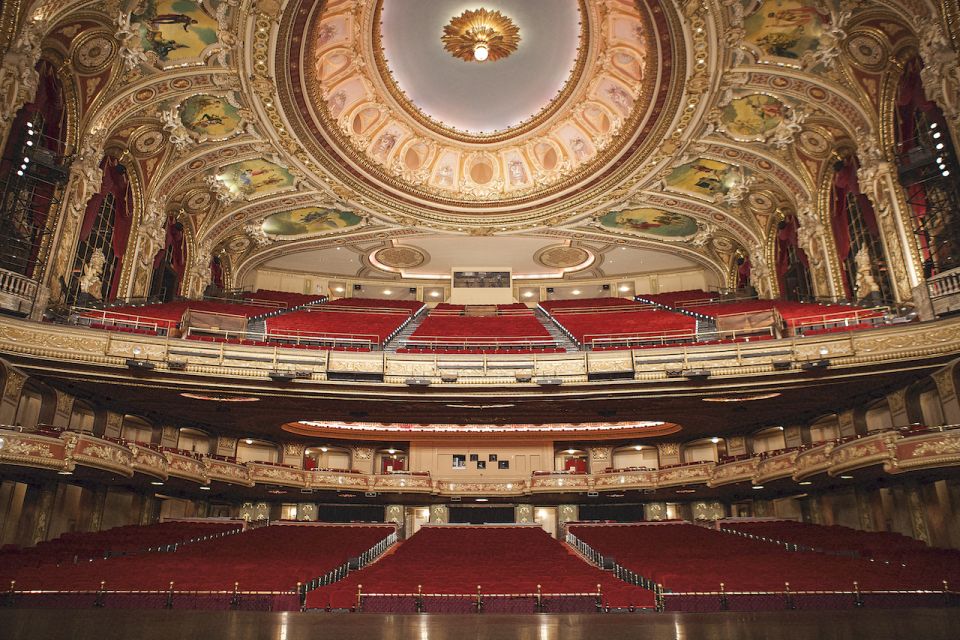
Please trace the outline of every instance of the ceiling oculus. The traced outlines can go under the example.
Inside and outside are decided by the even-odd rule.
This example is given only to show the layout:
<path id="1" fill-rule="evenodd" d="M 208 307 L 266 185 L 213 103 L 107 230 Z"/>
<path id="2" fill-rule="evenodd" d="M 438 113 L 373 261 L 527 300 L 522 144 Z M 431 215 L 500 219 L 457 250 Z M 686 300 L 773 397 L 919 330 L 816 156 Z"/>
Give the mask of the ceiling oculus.
<path id="1" fill-rule="evenodd" d="M 499 12 L 482 8 L 474 10 L 467 10 L 452 19 L 444 28 L 444 34 L 441 39 L 445 49 L 457 58 L 469 62 L 496 61 L 507 57 L 516 50 L 520 41 L 519 29 L 510 19 Z"/>

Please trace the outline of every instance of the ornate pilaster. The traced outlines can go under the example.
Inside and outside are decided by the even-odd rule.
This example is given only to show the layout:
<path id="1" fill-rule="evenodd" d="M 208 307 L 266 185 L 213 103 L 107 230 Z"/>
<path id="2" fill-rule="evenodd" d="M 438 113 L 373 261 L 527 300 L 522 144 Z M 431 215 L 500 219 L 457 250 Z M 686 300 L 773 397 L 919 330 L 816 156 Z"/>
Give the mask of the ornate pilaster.
<path id="1" fill-rule="evenodd" d="M 565 504 L 558 507 L 558 528 L 561 532 L 565 523 L 577 521 L 579 517 L 579 506 L 574 504 Z"/>
<path id="2" fill-rule="evenodd" d="M 2 398 L 0 398 L 0 424 L 13 424 L 15 421 L 21 393 L 27 379 L 26 375 L 16 370 L 7 367 L 7 374 L 4 385 Z"/>
<path id="3" fill-rule="evenodd" d="M 602 472 L 608 467 L 613 467 L 612 456 L 612 447 L 596 446 L 590 448 L 589 465 L 589 472 L 593 474 Z"/>
<path id="4" fill-rule="evenodd" d="M 35 545 L 47 539 L 55 501 L 56 491 L 56 485 L 45 484 L 36 488 L 38 492 L 33 530 L 31 538 L 31 544 Z"/>
<path id="5" fill-rule="evenodd" d="M 796 217 L 798 224 L 797 234 L 798 244 L 808 258 L 817 296 L 837 298 L 837 291 L 835 281 L 832 272 L 827 240 L 829 235 L 821 218 L 810 201 L 805 199 L 799 202 L 796 211 Z"/>
<path id="6" fill-rule="evenodd" d="M 940 107 L 945 116 L 956 148 L 960 142 L 960 57 L 946 36 L 942 27 L 939 14 L 919 16 L 915 19 L 916 32 L 919 40 L 918 47 L 920 56 L 924 64 L 920 73 L 926 95 Z"/>
<path id="7" fill-rule="evenodd" d="M 526 524 L 534 522 L 534 512 L 533 505 L 527 504 L 519 504 L 515 506 L 515 522 L 519 524 Z"/>
<path id="8" fill-rule="evenodd" d="M 872 511 L 870 503 L 869 496 L 859 489 L 855 494 L 858 514 L 859 528 L 865 531 L 875 531 L 873 522 Z"/>
<path id="9" fill-rule="evenodd" d="M 188 297 L 200 297 L 211 281 L 210 262 L 212 258 L 212 243 L 208 238 L 198 243 L 191 255 L 186 278 L 186 290 Z"/>
<path id="10" fill-rule="evenodd" d="M 954 379 L 954 368 L 958 365 L 954 364 L 933 373 L 931 376 L 936 383 L 943 412 L 944 419 L 947 424 L 956 424 L 960 423 L 960 404 Z"/>
<path id="11" fill-rule="evenodd" d="M 102 188 L 103 172 L 100 166 L 104 156 L 104 146 L 108 132 L 105 126 L 95 126 L 81 137 L 83 141 L 70 167 L 68 182 L 64 192 L 64 200 L 55 214 L 58 220 L 51 246 L 50 255 L 52 259 L 46 271 L 46 282 L 51 291 L 51 298 L 55 300 L 62 298 L 63 294 L 59 282 L 60 277 L 69 282 L 80 228 L 89 200 Z"/>
<path id="12" fill-rule="evenodd" d="M 930 543 L 930 538 L 925 515 L 919 485 L 912 485 L 906 491 L 908 500 L 911 524 L 914 537 L 928 544 Z"/>
<path id="13" fill-rule="evenodd" d="M 131 294 L 135 297 L 148 295 L 153 271 L 153 262 L 156 255 L 164 246 L 166 236 L 165 225 L 167 216 L 165 210 L 166 196 L 152 198 L 147 202 L 137 230 L 135 253 L 135 269 L 132 275 L 133 287 Z"/>
<path id="14" fill-rule="evenodd" d="M 435 504 L 430 506 L 430 515 L 429 522 L 432 524 L 445 524 L 449 523 L 449 508 L 447 505 Z"/>
<path id="15" fill-rule="evenodd" d="M 93 491 L 93 498 L 91 512 L 90 531 L 96 532 L 101 530 L 107 495 L 107 486 L 97 486 Z"/>
<path id="16" fill-rule="evenodd" d="M 55 426 L 64 427 L 68 427 L 70 423 L 75 397 L 62 391 L 55 389 L 56 405 L 54 416 L 51 423 Z"/>
<path id="17" fill-rule="evenodd" d="M 357 446 L 352 449 L 351 458 L 352 464 L 351 468 L 362 473 L 374 474 L 374 451 L 372 447 L 362 446 Z"/>
<path id="18" fill-rule="evenodd" d="M 31 18 L 26 21 L 0 63 L 0 126 L 7 126 L 23 106 L 34 99 L 39 85 L 39 73 L 35 70 L 41 54 L 41 41 L 47 26 L 45 22 Z"/>
<path id="19" fill-rule="evenodd" d="M 649 503 L 644 504 L 644 520 L 651 521 L 659 521 L 667 519 L 667 509 L 665 503 L 657 502 Z"/>
<path id="20" fill-rule="evenodd" d="M 913 300 L 913 289 L 921 283 L 921 274 L 915 240 L 907 234 L 909 215 L 908 206 L 897 177 L 896 166 L 884 157 L 872 134 L 859 133 L 857 142 L 859 162 L 858 177 L 861 190 L 873 204 L 881 231 L 881 240 L 886 258 L 893 277 L 893 293 L 897 302 Z"/>
<path id="21" fill-rule="evenodd" d="M 403 505 L 387 505 L 385 508 L 385 522 L 390 523 L 395 523 L 402 529 L 405 523 L 405 509 Z"/>
<path id="22" fill-rule="evenodd" d="M 659 466 L 664 466 L 674 464 L 678 464 L 681 462 L 680 447 L 678 443 L 661 443 L 657 445 L 658 453 Z"/>
<path id="23" fill-rule="evenodd" d="M 294 465 L 298 468 L 302 468 L 304 459 L 305 445 L 292 443 L 285 443 L 282 448 L 282 463 Z"/>

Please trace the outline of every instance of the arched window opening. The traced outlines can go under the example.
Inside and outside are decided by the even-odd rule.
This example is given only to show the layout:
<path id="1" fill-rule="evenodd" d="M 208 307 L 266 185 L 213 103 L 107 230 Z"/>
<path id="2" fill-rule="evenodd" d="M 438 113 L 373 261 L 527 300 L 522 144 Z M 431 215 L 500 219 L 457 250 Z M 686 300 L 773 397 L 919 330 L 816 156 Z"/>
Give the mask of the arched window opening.
<path id="1" fill-rule="evenodd" d="M 843 280 L 846 296 L 851 300 L 874 305 L 892 302 L 893 298 L 890 276 L 883 249 L 881 233 L 873 207 L 866 195 L 861 192 L 857 172 L 859 164 L 855 157 L 850 156 L 837 162 L 834 168 L 833 185 L 831 197 L 831 226 L 843 272 Z"/>
<path id="2" fill-rule="evenodd" d="M 86 306 L 99 304 L 116 299 L 123 260 L 130 232 L 132 196 L 126 169 L 117 159 L 108 156 L 102 161 L 103 179 L 100 191 L 88 203 L 75 256 L 69 284 L 64 287 L 68 303 Z"/>
<path id="3" fill-rule="evenodd" d="M 898 89 L 896 108 L 897 160 L 899 179 L 905 190 L 913 222 L 913 229 L 922 255 L 924 274 L 927 278 L 960 266 L 960 187 L 957 180 L 960 168 L 944 115 L 938 106 L 926 97 L 920 74 L 922 63 L 917 57 L 906 64 Z"/>
<path id="4" fill-rule="evenodd" d="M 186 265 L 186 253 L 184 229 L 183 225 L 170 216 L 167 220 L 165 226 L 165 243 L 163 248 L 158 251 L 153 262 L 153 272 L 150 289 L 148 295 L 150 299 L 162 302 L 168 302 L 174 299 L 179 292 Z"/>
<path id="5" fill-rule="evenodd" d="M 59 204 L 57 186 L 66 183 L 67 175 L 63 160 L 66 109 L 64 105 L 63 88 L 53 65 L 46 61 L 40 61 L 36 68 L 39 74 L 39 83 L 35 100 L 23 106 L 13 121 L 0 166 L 0 268 L 31 278 L 39 278 L 38 261 L 50 234 L 49 215 L 53 206 Z"/>
<path id="6" fill-rule="evenodd" d="M 778 225 L 776 240 L 776 270 L 781 298 L 794 301 L 809 301 L 814 298 L 812 283 L 809 271 L 809 264 L 806 254 L 798 245 L 796 217 L 791 216 L 782 220 Z"/>

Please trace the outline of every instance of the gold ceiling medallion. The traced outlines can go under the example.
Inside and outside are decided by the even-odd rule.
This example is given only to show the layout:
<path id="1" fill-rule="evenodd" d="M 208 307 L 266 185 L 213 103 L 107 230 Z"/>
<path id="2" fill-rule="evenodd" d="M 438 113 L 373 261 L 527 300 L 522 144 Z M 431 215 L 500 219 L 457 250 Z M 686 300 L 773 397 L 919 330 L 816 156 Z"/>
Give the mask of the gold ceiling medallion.
<path id="1" fill-rule="evenodd" d="M 445 49 L 457 58 L 469 62 L 494 61 L 505 58 L 516 50 L 520 41 L 519 29 L 510 19 L 499 12 L 482 8 L 474 10 L 467 10 L 459 16 L 452 18 L 449 24 L 444 27 L 444 34 L 441 38 Z"/>

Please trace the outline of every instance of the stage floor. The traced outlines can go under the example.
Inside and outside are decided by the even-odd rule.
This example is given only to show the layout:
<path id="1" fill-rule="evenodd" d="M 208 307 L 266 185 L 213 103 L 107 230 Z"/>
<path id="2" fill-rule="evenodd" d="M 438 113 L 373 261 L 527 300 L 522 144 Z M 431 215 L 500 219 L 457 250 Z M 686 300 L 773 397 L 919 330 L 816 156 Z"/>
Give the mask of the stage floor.
<path id="1" fill-rule="evenodd" d="M 960 609 L 925 609 L 685 614 L 660 613 L 575 615 L 405 615 L 117 610 L 29 610 L 1 609 L 0 614 L 0 637 L 4 640 L 42 640 L 63 638 L 77 640 L 170 640 L 174 639 L 231 640 L 292 640 L 324 638 L 339 640 L 400 640 L 581 640 L 633 638 L 648 640 L 706 640 L 803 639 L 818 640 L 893 639 L 954 640 L 960 637 Z"/>

